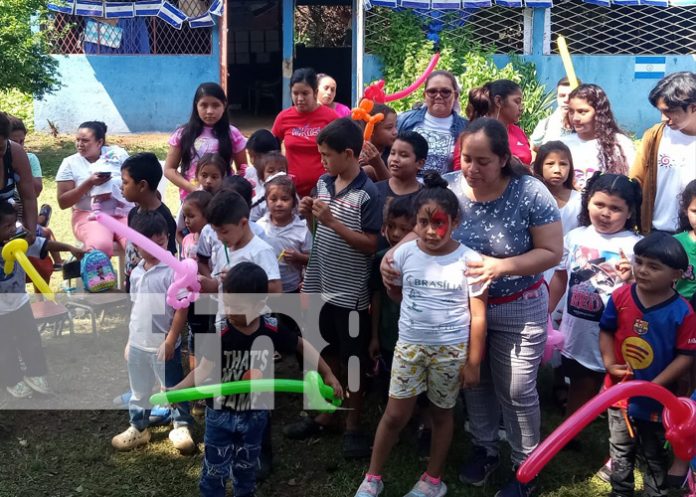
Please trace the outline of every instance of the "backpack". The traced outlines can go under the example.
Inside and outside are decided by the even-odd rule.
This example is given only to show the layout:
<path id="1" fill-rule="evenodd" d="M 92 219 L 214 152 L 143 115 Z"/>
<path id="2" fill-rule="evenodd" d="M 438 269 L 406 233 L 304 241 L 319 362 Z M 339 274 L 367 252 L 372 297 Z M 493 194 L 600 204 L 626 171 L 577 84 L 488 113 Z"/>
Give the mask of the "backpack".
<path id="1" fill-rule="evenodd" d="M 117 277 L 109 258 L 104 252 L 97 250 L 92 250 L 84 255 L 80 264 L 80 270 L 81 276 L 85 290 L 92 293 L 103 292 L 115 288 L 117 284 Z"/>

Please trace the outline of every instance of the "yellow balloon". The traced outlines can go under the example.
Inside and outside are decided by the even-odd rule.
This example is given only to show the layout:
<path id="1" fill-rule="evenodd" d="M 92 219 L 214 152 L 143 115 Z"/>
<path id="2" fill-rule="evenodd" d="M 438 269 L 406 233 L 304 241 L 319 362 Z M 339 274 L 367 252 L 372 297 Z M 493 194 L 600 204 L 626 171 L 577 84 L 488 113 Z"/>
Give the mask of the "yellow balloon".
<path id="1" fill-rule="evenodd" d="M 16 239 L 8 242 L 2 249 L 2 256 L 5 262 L 4 269 L 5 275 L 11 274 L 14 268 L 15 261 L 19 263 L 29 277 L 39 290 L 48 300 L 55 301 L 55 295 L 45 281 L 39 274 L 26 255 L 28 248 L 28 244 L 26 240 L 22 239 Z"/>
<path id="2" fill-rule="evenodd" d="M 569 50 L 565 38 L 560 35 L 557 38 L 557 44 L 558 48 L 566 73 L 568 80 L 570 84 L 571 90 L 577 88 L 579 84 L 572 62 Z"/>

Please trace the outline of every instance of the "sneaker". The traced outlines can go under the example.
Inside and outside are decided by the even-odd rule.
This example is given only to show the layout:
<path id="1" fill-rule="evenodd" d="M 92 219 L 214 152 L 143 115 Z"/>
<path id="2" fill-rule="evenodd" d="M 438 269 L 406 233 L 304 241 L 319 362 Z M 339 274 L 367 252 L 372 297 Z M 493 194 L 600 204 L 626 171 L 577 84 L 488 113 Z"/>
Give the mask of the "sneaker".
<path id="1" fill-rule="evenodd" d="M 31 389 L 37 392 L 42 394 L 47 395 L 51 393 L 45 376 L 29 377 L 24 376 L 24 381 Z"/>
<path id="2" fill-rule="evenodd" d="M 472 455 L 469 461 L 460 468 L 459 476 L 459 480 L 463 483 L 479 487 L 484 486 L 487 480 L 499 465 L 499 456 L 489 456 L 485 448 L 478 446 L 474 446 Z"/>
<path id="3" fill-rule="evenodd" d="M 409 493 L 408 493 L 403 497 L 444 497 L 447 493 L 447 488 L 444 482 L 440 481 L 440 483 L 436 485 L 426 481 L 425 473 L 418 482 L 414 486 Z"/>
<path id="4" fill-rule="evenodd" d="M 513 477 L 504 487 L 495 494 L 495 497 L 532 497 L 536 492 L 536 478 L 527 484 L 523 484 Z"/>
<path id="5" fill-rule="evenodd" d="M 149 426 L 164 425 L 168 425 L 171 421 L 171 410 L 169 407 L 161 406 L 157 405 L 152 407 L 149 417 Z"/>
<path id="6" fill-rule="evenodd" d="M 372 477 L 366 476 L 357 491 L 354 497 L 376 497 L 380 495 L 384 489 L 384 485 L 380 477 L 379 479 Z"/>
<path id="7" fill-rule="evenodd" d="M 195 450 L 196 446 L 191 436 L 190 431 L 187 425 L 176 427 L 170 431 L 168 436 L 174 447 L 182 453 L 190 453 Z"/>
<path id="8" fill-rule="evenodd" d="M 595 476 L 606 483 L 610 483 L 611 481 L 612 468 L 611 467 L 611 459 L 608 459 L 604 465 L 595 473 Z"/>
<path id="9" fill-rule="evenodd" d="M 113 405 L 120 408 L 127 408 L 132 394 L 130 391 L 127 391 L 122 394 L 115 397 L 112 401 Z"/>
<path id="10" fill-rule="evenodd" d="M 124 451 L 131 450 L 139 446 L 147 444 L 150 439 L 150 433 L 147 428 L 141 431 L 131 425 L 128 429 L 112 438 L 112 446 L 119 451 Z"/>
<path id="11" fill-rule="evenodd" d="M 6 387 L 7 391 L 15 398 L 27 398 L 32 396 L 33 391 L 23 380 L 19 382 L 14 386 L 10 387 L 11 386 Z"/>

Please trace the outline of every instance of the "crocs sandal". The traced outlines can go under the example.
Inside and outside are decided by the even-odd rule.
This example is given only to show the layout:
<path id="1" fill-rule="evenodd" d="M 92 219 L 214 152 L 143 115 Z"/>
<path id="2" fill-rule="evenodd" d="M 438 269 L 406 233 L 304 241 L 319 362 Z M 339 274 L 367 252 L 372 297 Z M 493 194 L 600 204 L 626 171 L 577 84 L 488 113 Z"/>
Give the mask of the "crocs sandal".
<path id="1" fill-rule="evenodd" d="M 50 221 L 52 213 L 52 209 L 50 205 L 46 204 L 43 204 L 40 209 L 39 213 L 39 217 L 43 216 L 43 222 L 38 223 L 43 227 L 47 227 Z"/>

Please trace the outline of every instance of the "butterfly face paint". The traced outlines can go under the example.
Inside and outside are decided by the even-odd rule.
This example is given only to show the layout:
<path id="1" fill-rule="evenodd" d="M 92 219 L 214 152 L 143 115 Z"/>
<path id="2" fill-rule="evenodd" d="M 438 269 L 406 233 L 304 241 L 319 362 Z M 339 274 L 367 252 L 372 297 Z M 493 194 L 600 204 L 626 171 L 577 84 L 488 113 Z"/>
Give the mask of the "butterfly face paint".
<path id="1" fill-rule="evenodd" d="M 417 224 L 416 231 L 425 247 L 430 251 L 438 252 L 452 240 L 449 236 L 452 221 L 449 215 L 436 204 L 433 202 L 422 206 L 417 215 Z"/>

